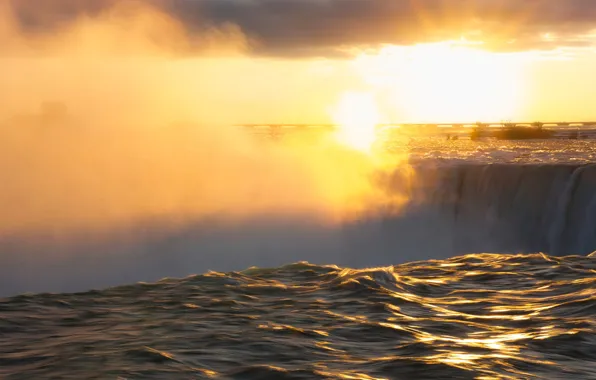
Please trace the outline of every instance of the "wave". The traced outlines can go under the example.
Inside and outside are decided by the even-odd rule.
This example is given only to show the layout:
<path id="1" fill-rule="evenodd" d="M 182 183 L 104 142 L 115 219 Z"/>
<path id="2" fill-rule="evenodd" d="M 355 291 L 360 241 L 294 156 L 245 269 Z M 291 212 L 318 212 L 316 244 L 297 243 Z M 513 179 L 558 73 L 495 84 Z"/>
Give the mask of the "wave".
<path id="1" fill-rule="evenodd" d="M 384 266 L 426 259 L 443 259 L 463 254 L 483 252 L 514 253 L 530 253 L 541 252 L 553 255 L 585 255 L 596 250 L 596 165 L 550 164 L 495 164 L 491 165 L 462 164 L 418 167 L 415 183 L 411 189 L 411 203 L 398 215 L 378 210 L 357 221 L 333 227 L 305 218 L 267 216 L 236 224 L 221 224 L 213 220 L 203 220 L 173 228 L 159 223 L 140 225 L 117 236 L 83 236 L 70 243 L 51 236 L 5 237 L 0 240 L 0 251 L 9 253 L 0 256 L 0 293 L 7 295 L 27 291 L 76 291 L 139 281 L 153 281 L 165 276 L 179 277 L 211 270 L 221 271 L 238 270 L 252 266 L 271 267 L 299 261 L 355 267 Z"/>
<path id="2" fill-rule="evenodd" d="M 591 379 L 595 374 L 593 364 L 596 302 L 594 292 L 596 260 L 582 256 L 512 255 L 482 254 L 363 270 L 298 263 L 275 268 L 252 268 L 239 272 L 217 273 L 124 286 L 82 293 L 23 295 L 0 301 L 0 375 L 9 378 L 140 378 L 147 379 L 180 378 L 273 379 L 414 379 L 512 379 L 527 378 L 550 379 Z"/>

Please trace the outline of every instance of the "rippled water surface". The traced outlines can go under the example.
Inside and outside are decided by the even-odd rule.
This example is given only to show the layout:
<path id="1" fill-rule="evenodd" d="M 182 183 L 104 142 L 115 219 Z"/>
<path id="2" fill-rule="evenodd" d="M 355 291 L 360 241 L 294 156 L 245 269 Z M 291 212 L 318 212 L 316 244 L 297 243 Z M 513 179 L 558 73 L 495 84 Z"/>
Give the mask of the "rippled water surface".
<path id="1" fill-rule="evenodd" d="M 496 140 L 476 141 L 466 140 L 448 141 L 438 138 L 430 138 L 426 139 L 403 139 L 386 142 L 385 146 L 392 152 L 406 152 L 414 162 L 425 160 L 457 162 L 473 162 L 477 164 L 504 163 L 538 163 L 542 164 L 557 163 L 570 163 L 579 164 L 596 162 L 596 142 L 592 140 L 531 140 L 509 141 Z"/>
<path id="2" fill-rule="evenodd" d="M 570 257 L 558 258 L 539 255 L 470 255 L 442 261 L 417 262 L 387 268 L 356 270 L 302 263 L 271 269 L 251 269 L 237 273 L 213 273 L 181 279 L 166 279 L 154 284 L 140 284 L 75 294 L 48 294 L 26 295 L 0 300 L 0 376 L 4 379 L 179 379 L 204 378 L 253 379 L 555 379 L 595 379 L 596 371 L 596 257 Z"/>

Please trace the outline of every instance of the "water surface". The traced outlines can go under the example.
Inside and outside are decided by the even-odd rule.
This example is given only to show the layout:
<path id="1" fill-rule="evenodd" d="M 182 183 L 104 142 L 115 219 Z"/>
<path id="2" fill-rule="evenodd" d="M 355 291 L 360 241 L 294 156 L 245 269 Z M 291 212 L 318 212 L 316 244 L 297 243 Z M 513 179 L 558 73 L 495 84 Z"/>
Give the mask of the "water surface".
<path id="1" fill-rule="evenodd" d="M 237 379 L 541 379 L 592 379 L 596 377 L 596 259 L 588 257 L 551 257 L 544 255 L 486 255 L 461 256 L 447 260 L 414 262 L 391 267 L 359 270 L 302 263 L 270 269 L 251 269 L 241 272 L 217 273 L 118 287 L 84 293 L 23 295 L 0 301 L 0 375 L 5 379 L 183 379 L 196 378 Z"/>

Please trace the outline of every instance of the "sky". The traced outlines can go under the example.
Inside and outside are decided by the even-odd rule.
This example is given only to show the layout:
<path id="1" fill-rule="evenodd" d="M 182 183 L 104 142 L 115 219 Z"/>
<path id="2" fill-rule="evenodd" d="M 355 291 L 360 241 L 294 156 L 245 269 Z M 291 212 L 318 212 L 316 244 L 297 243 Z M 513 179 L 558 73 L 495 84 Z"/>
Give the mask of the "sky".
<path id="1" fill-rule="evenodd" d="M 596 57 L 593 47 L 596 40 L 596 3 L 589 0 L 406 0 L 158 0 L 132 1 L 97 0 L 11 0 L 3 6 L 4 29 L 0 30 L 3 41 L 2 58 L 4 66 L 32 67 L 32 76 L 57 70 L 57 53 L 79 48 L 78 56 L 100 50 L 114 58 L 147 56 L 147 47 L 151 46 L 151 57 L 167 55 L 171 60 L 167 70 L 148 60 L 136 75 L 125 74 L 126 79 L 139 84 L 147 76 L 162 77 L 170 88 L 173 82 L 186 82 L 186 90 L 179 85 L 173 90 L 188 100 L 193 87 L 209 89 L 211 101 L 226 104 L 237 111 L 231 122 L 327 122 L 333 119 L 333 112 L 349 94 L 358 93 L 373 97 L 381 120 L 396 122 L 467 122 L 479 120 L 575 120 L 596 119 L 592 90 L 596 79 L 591 73 Z M 1 77 L 2 85 L 17 87 L 23 82 L 6 72 Z M 34 56 L 38 67 L 22 63 Z M 23 108 L 23 102 L 13 98 L 12 104 Z M 104 53 L 105 73 L 110 65 Z M 92 88 L 93 92 L 101 96 L 102 88 Z M 197 98 L 205 99 L 197 88 Z M 143 35 L 143 48 L 137 43 Z"/>

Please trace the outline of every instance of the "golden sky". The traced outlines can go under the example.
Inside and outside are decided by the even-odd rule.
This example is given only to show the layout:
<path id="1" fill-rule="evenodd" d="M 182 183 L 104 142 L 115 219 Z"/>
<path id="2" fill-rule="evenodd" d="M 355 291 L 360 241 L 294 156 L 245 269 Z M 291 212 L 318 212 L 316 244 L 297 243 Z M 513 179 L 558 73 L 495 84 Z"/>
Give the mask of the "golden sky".
<path id="1" fill-rule="evenodd" d="M 596 119 L 594 100 L 596 54 L 593 49 L 596 8 L 591 2 L 576 0 L 495 1 L 461 0 L 376 1 L 372 0 L 257 0 L 252 2 L 206 0 L 118 2 L 110 0 L 50 0 L 46 1 L 12 0 L 1 7 L 0 86 L 12 94 L 1 106 L 0 112 L 25 111 L 46 100 L 60 100 L 81 111 L 108 105 L 124 113 L 142 109 L 157 116 L 163 113 L 235 123 L 282 122 L 327 122 L 335 120 L 334 110 L 356 97 L 374 103 L 375 118 L 384 122 L 460 122 L 514 120 L 575 120 Z M 159 93 L 148 90 L 160 87 Z"/>

